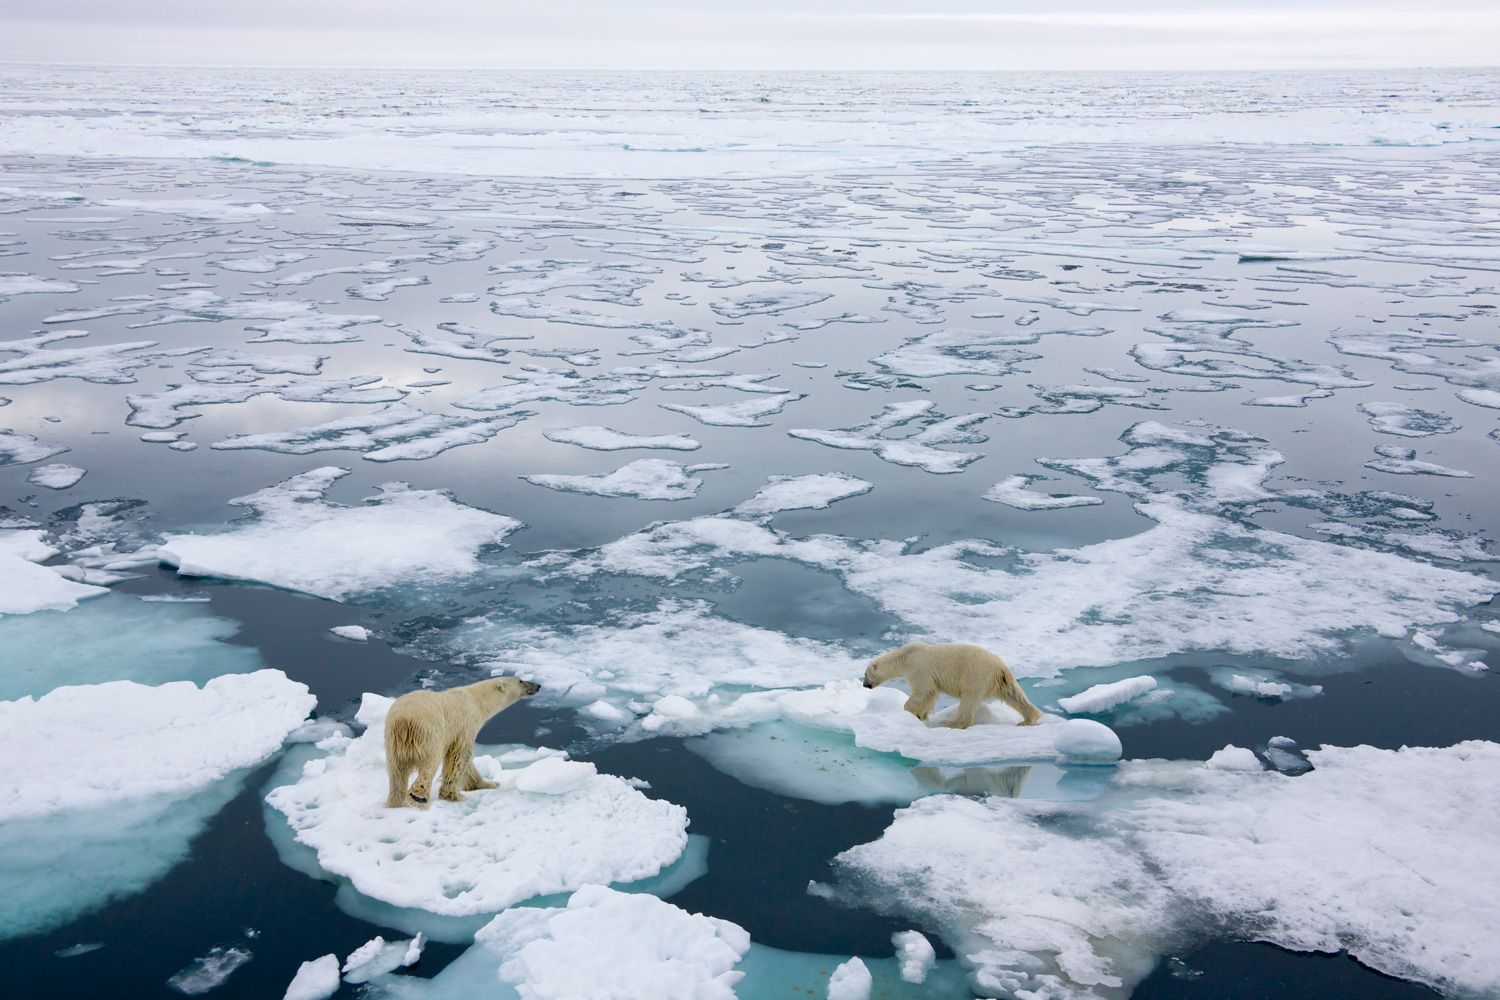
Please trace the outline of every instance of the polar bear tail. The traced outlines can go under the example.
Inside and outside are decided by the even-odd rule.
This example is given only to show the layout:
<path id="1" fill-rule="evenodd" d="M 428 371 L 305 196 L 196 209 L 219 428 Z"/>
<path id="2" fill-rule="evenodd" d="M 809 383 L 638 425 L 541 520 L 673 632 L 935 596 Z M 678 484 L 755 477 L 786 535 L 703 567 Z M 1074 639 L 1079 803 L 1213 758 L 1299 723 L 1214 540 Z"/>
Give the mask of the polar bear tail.
<path id="1" fill-rule="evenodd" d="M 1043 715 L 1029 699 L 1020 687 L 1013 674 L 1007 669 L 1003 673 L 996 696 L 1019 713 L 1022 717 L 1021 725 L 1035 725 Z"/>

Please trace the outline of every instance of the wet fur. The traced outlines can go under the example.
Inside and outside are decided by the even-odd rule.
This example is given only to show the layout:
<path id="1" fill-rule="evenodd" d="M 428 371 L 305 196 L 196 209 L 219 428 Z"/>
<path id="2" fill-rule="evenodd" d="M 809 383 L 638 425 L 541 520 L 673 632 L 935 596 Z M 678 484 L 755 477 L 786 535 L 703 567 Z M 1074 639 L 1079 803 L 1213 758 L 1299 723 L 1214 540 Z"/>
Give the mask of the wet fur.
<path id="1" fill-rule="evenodd" d="M 1042 715 L 1021 689 L 1011 671 L 999 657 L 979 647 L 965 644 L 934 644 L 912 642 L 878 657 L 870 662 L 864 674 L 864 686 L 873 688 L 898 677 L 907 679 L 911 692 L 904 708 L 925 723 L 939 693 L 960 699 L 958 713 L 949 725 L 955 728 L 968 728 L 973 722 L 978 707 L 989 700 L 999 699 L 1022 715 L 1022 725 L 1035 725 Z"/>
<path id="2" fill-rule="evenodd" d="M 414 691 L 395 699 L 385 720 L 384 736 L 389 782 L 387 808 L 414 805 L 425 810 L 431 803 L 433 778 L 441 771 L 440 798 L 463 802 L 463 792 L 498 787 L 484 778 L 472 764 L 474 741 L 481 727 L 497 713 L 540 689 L 536 684 L 513 677 L 500 677 L 441 691 Z M 412 771 L 416 771 L 416 782 L 408 787 Z"/>

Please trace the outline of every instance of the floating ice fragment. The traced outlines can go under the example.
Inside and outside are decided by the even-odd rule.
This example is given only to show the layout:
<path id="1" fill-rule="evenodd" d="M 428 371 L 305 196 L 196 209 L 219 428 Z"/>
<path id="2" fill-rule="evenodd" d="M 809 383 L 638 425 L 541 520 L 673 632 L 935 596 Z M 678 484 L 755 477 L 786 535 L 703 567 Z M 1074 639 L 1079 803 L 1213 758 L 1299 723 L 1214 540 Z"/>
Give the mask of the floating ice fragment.
<path id="1" fill-rule="evenodd" d="M 888 404 L 880 414 L 863 424 L 838 430 L 794 429 L 787 431 L 791 436 L 817 442 L 834 448 L 872 451 L 880 458 L 893 464 L 916 467 L 933 474 L 953 474 L 982 457 L 979 453 L 954 452 L 936 448 L 939 444 L 983 442 L 987 438 L 967 429 L 988 419 L 988 415 L 976 413 L 944 418 L 933 410 L 935 405 L 931 400 L 914 400 Z M 917 427 L 916 433 L 903 437 L 891 437 L 890 433 L 913 424 Z"/>
<path id="2" fill-rule="evenodd" d="M 896 956 L 901 965 L 901 976 L 904 981 L 920 985 L 936 962 L 936 953 L 929 940 L 915 929 L 895 933 L 892 938 L 896 951 Z"/>
<path id="3" fill-rule="evenodd" d="M 54 951 L 53 956 L 64 959 L 73 958 L 99 950 L 106 946 L 101 942 L 85 942 Z"/>
<path id="4" fill-rule="evenodd" d="M 610 451 L 639 448 L 690 451 L 700 448 L 700 443 L 685 434 L 638 435 L 599 426 L 576 426 L 544 430 L 544 436 L 549 440 L 601 451 Z"/>
<path id="5" fill-rule="evenodd" d="M 493 417 L 465 417 L 431 412 L 404 402 L 398 402 L 373 411 L 282 432 L 236 435 L 210 445 L 215 450 L 257 449 L 286 454 L 302 455 L 325 450 L 352 450 L 361 452 L 367 460 L 379 462 L 428 459 L 458 446 L 482 443 L 534 414 L 529 411 L 518 411 Z"/>
<path id="6" fill-rule="evenodd" d="M 986 500 L 1006 504 L 1021 510 L 1029 511 L 1066 509 L 1085 506 L 1103 505 L 1104 500 L 1098 497 L 1063 494 L 1035 494 L 1028 489 L 1033 483 L 1055 478 L 1041 475 L 1013 475 L 995 484 L 981 498 Z"/>
<path id="7" fill-rule="evenodd" d="M 77 583 L 66 579 L 54 568 L 36 565 L 56 554 L 57 550 L 43 540 L 43 531 L 31 529 L 0 529 L 0 615 L 23 615 L 46 610 L 66 610 L 75 606 L 80 600 L 103 595 L 107 592 L 101 587 Z"/>
<path id="8" fill-rule="evenodd" d="M 1088 713 L 1093 714 L 1102 713 L 1155 689 L 1158 683 L 1154 677 L 1143 675 L 1113 682 L 1095 685 L 1075 695 L 1057 699 L 1057 705 L 1070 714 Z"/>
<path id="9" fill-rule="evenodd" d="M 1359 404 L 1359 410 L 1366 415 L 1371 426 L 1379 433 L 1407 437 L 1424 437 L 1455 432 L 1461 428 L 1446 415 L 1390 402 L 1368 402 Z"/>
<path id="10" fill-rule="evenodd" d="M 331 953 L 302 963 L 286 990 L 282 1000 L 326 1000 L 339 990 L 340 982 L 340 966 L 336 955 Z"/>
<path id="11" fill-rule="evenodd" d="M 46 444 L 29 435 L 7 430 L 0 430 L 0 466 L 14 464 L 27 464 L 34 463 L 67 451 L 66 446 Z"/>
<path id="12" fill-rule="evenodd" d="M 33 484 L 56 490 L 67 489 L 79 482 L 86 474 L 86 470 L 72 465 L 56 463 L 32 469 L 26 480 Z"/>
<path id="13" fill-rule="evenodd" d="M 679 463 L 657 459 L 640 459 L 607 474 L 590 476 L 586 475 L 535 474 L 519 477 L 530 483 L 559 491 L 610 497 L 630 497 L 646 500 L 676 500 L 689 499 L 697 495 L 704 482 L 696 473 L 727 468 L 725 463 L 709 463 L 686 466 Z"/>
<path id="14" fill-rule="evenodd" d="M 869 1000 L 874 981 L 869 970 L 860 958 L 853 957 L 836 967 L 830 977 L 827 993 L 827 1000 Z"/>
<path id="15" fill-rule="evenodd" d="M 762 427 L 770 425 L 763 418 L 781 412 L 785 405 L 805 397 L 801 394 L 788 394 L 765 399 L 754 399 L 732 404 L 716 405 L 659 404 L 664 409 L 685 414 L 707 425 L 715 426 Z"/>
<path id="16" fill-rule="evenodd" d="M 841 473 L 829 473 L 798 476 L 772 476 L 767 484 L 750 499 L 733 508 L 734 513 L 749 515 L 767 514 L 790 510 L 809 509 L 826 509 L 836 502 L 866 493 L 875 487 L 867 481 Z"/>
<path id="17" fill-rule="evenodd" d="M 479 567 L 477 555 L 485 546 L 496 545 L 521 524 L 511 518 L 462 505 L 440 491 L 410 489 L 405 483 L 389 483 L 361 506 L 343 506 L 326 501 L 322 495 L 349 470 L 324 466 L 229 502 L 253 510 L 257 517 L 216 535 L 169 535 L 159 549 L 162 560 L 176 567 L 180 575 L 256 581 L 336 600 L 398 584 L 425 583 L 473 574 Z"/>
<path id="18" fill-rule="evenodd" d="M 1267 671 L 1232 668 L 1213 668 L 1208 673 L 1216 685 L 1233 693 L 1278 701 L 1315 697 L 1323 692 L 1322 685 L 1304 685 L 1286 681 Z"/>
<path id="19" fill-rule="evenodd" d="M 368 629 L 362 626 L 355 625 L 334 626 L 328 630 L 338 637 L 358 642 L 364 642 L 369 639 L 370 633 Z"/>
<path id="20" fill-rule="evenodd" d="M 1464 470 L 1449 467 L 1416 459 L 1416 450 L 1392 445 L 1379 445 L 1374 449 L 1379 457 L 1365 463 L 1366 468 L 1398 475 L 1429 475 L 1453 478 L 1473 478 L 1473 474 Z"/>
<path id="21" fill-rule="evenodd" d="M 201 957 L 196 959 L 169 979 L 167 985 L 177 992 L 191 996 L 207 993 L 219 987 L 240 967 L 251 960 L 252 955 L 248 950 L 236 947 L 227 948 L 218 945 Z"/>
<path id="22" fill-rule="evenodd" d="M 382 936 L 377 936 L 351 953 L 342 966 L 343 980 L 352 984 L 364 983 L 400 968 L 410 966 L 419 960 L 424 946 L 423 935 L 417 934 L 413 939 L 387 942 Z"/>
<path id="23" fill-rule="evenodd" d="M 45 294 L 70 293 L 80 291 L 80 286 L 74 283 L 50 278 L 44 278 L 29 274 L 12 272 L 0 272 L 0 299 L 23 294 Z"/>

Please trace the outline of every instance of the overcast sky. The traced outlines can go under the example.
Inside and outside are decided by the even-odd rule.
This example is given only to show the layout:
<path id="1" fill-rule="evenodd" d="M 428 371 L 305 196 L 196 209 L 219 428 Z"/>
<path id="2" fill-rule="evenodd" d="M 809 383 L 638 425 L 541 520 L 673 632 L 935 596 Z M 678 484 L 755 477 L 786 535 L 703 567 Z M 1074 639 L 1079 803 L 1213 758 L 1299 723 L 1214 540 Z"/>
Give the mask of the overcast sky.
<path id="1" fill-rule="evenodd" d="M 141 0 L 0 0 L 0 61 L 258 65 L 437 66 L 586 69 L 907 69 L 920 70 L 1237 69 L 1310 67 L 1492 66 L 1500 63 L 1500 0 L 930 0 L 533 0 Z"/>

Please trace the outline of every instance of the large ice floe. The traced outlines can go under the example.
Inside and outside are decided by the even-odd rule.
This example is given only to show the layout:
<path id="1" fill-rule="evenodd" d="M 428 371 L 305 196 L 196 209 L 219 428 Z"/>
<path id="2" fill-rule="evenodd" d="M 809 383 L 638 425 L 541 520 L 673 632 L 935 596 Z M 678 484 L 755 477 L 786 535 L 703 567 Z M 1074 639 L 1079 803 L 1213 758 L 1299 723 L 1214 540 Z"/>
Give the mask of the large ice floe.
<path id="1" fill-rule="evenodd" d="M 336 600 L 393 586 L 430 583 L 473 574 L 479 567 L 478 555 L 485 547 L 496 545 L 521 524 L 514 519 L 460 504 L 442 491 L 412 489 L 402 482 L 385 484 L 379 495 L 353 507 L 327 501 L 323 494 L 349 470 L 324 466 L 229 502 L 252 510 L 254 517 L 217 534 L 170 534 L 159 548 L 161 559 L 185 575 L 260 582 Z"/>
<path id="2" fill-rule="evenodd" d="M 191 839 L 240 786 L 234 775 L 274 754 L 315 706 L 307 688 L 274 669 L 214 678 L 200 687 L 184 680 L 153 687 L 128 681 L 58 688 L 41 697 L 0 702 L 0 754 L 7 763 L 0 820 L 0 938 L 48 929 L 149 885 L 185 856 Z"/>
<path id="3" fill-rule="evenodd" d="M 335 735 L 319 744 L 328 754 L 306 762 L 297 781 L 273 788 L 265 801 L 283 816 L 297 842 L 313 849 L 322 872 L 346 879 L 360 894 L 390 905 L 456 918 L 492 914 L 526 900 L 569 892 L 591 883 L 630 883 L 651 878 L 676 861 L 688 845 L 686 812 L 678 805 L 647 797 L 622 778 L 598 773 L 592 764 L 519 749 L 497 758 L 481 751 L 474 757 L 477 768 L 499 788 L 469 793 L 464 803 L 437 801 L 428 810 L 386 808 L 387 777 L 383 744 L 383 722 L 392 700 L 366 694 L 357 719 L 368 729 L 355 739 Z"/>
<path id="4" fill-rule="evenodd" d="M 1500 763 L 1500 745 L 1468 741 L 1448 748 L 1324 748 L 1306 753 L 1314 769 L 1296 777 L 1274 771 L 1167 761 L 1133 761 L 1122 764 L 1105 796 L 1086 805 L 998 798 L 928 797 L 903 810 L 880 839 L 845 852 L 836 859 L 837 895 L 936 927 L 968 966 L 981 994 L 1059 997 L 1124 997 L 1162 955 L 1210 934 L 1244 937 L 1302 951 L 1347 951 L 1369 967 L 1459 996 L 1489 996 L 1500 990 L 1500 954 L 1491 944 L 1500 915 L 1500 890 L 1489 850 L 1500 815 L 1500 794 L 1492 777 Z"/>

